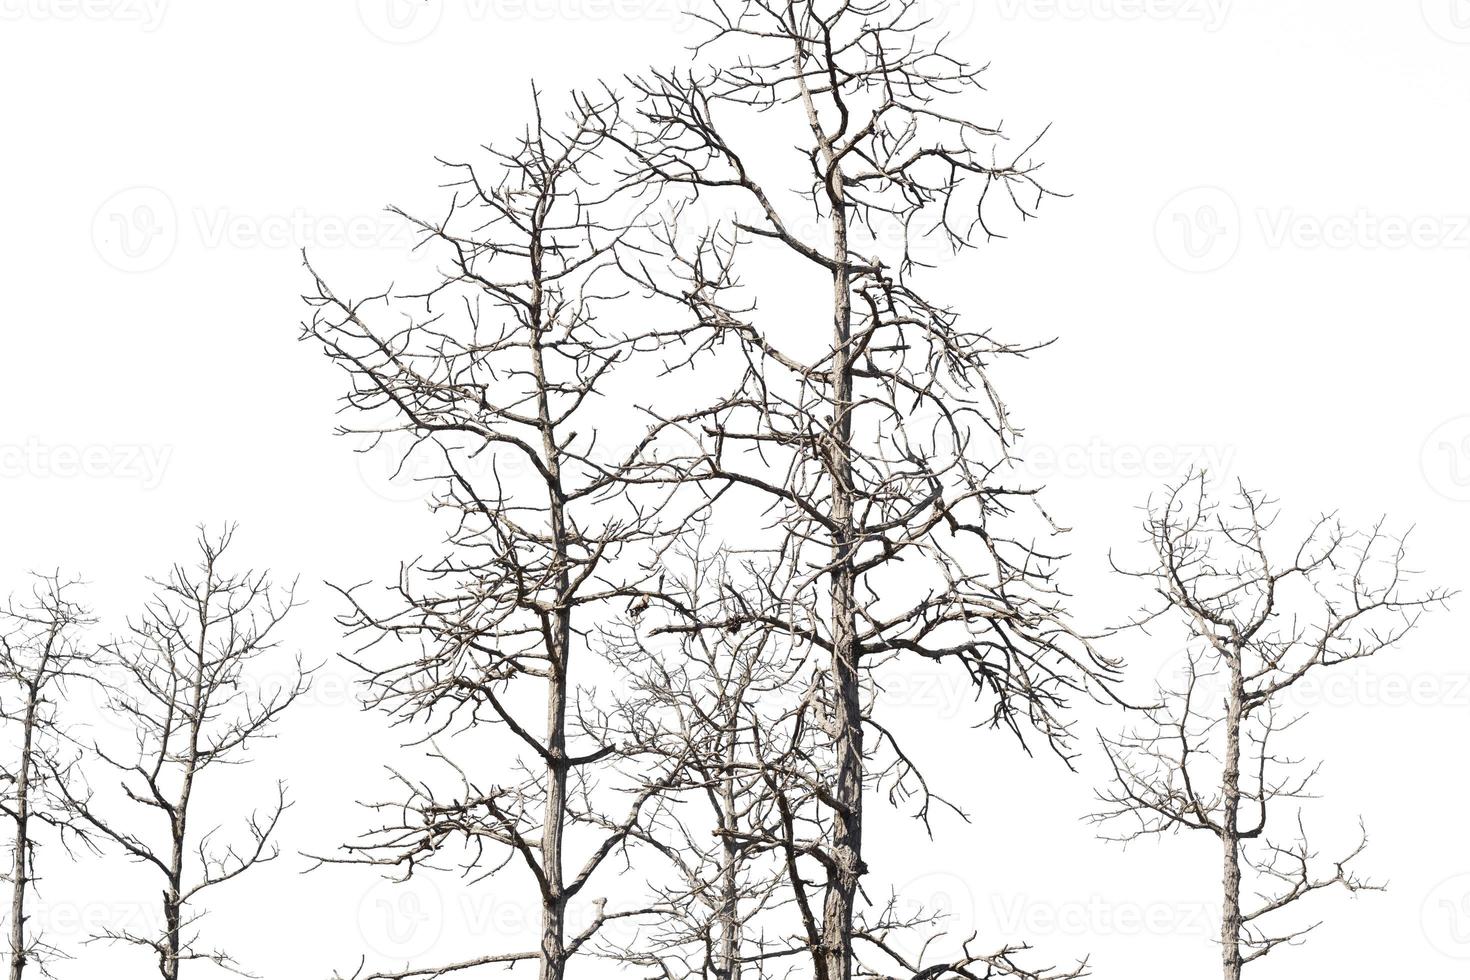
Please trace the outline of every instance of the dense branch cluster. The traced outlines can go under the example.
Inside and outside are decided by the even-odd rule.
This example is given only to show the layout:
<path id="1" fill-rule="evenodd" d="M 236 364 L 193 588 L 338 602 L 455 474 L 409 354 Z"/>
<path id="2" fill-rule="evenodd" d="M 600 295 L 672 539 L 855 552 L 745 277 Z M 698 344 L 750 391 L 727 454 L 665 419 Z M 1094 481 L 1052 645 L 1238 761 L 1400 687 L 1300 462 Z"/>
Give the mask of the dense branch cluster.
<path id="1" fill-rule="evenodd" d="M 472 876 L 510 859 L 526 871 L 542 906 L 538 959 L 543 979 L 560 978 L 577 950 L 687 974 L 779 969 L 832 979 L 932 969 L 898 959 L 886 937 L 897 923 L 861 909 L 864 798 L 877 785 L 931 813 L 930 781 L 873 709 L 876 670 L 907 657 L 953 666 L 989 701 L 987 721 L 1071 753 L 1067 699 L 1117 670 L 1068 624 L 1050 553 L 1032 542 L 1056 531 L 1011 469 L 1017 433 L 991 380 L 992 361 L 1027 352 L 961 325 L 959 313 L 927 297 L 918 280 L 927 244 L 958 251 L 994 234 L 1000 205 L 1027 219 L 1045 195 L 1029 143 L 1002 159 L 1000 129 L 959 116 L 980 75 L 928 41 L 915 4 L 748 3 L 716 8 L 695 69 L 632 78 L 629 92 L 576 97 L 564 127 L 548 125 L 538 97 L 534 124 L 510 150 L 487 149 L 487 164 L 454 164 L 444 216 L 411 219 L 442 264 L 424 287 L 349 300 L 316 274 L 308 334 L 351 377 L 346 432 L 405 435 L 411 452 L 432 454 L 436 507 L 451 518 L 446 557 L 402 568 L 388 609 L 346 588 L 376 706 L 417 727 L 448 782 L 394 774 L 402 796 L 374 808 L 390 818 L 338 859 L 394 866 L 404 876 L 451 859 Z M 634 845 L 669 865 L 637 916 L 654 939 L 635 948 L 567 933 L 568 902 L 583 895 L 601 861 Z M 815 332 L 779 304 L 766 311 L 741 277 L 747 256 L 776 249 L 798 265 L 794 278 L 826 313 Z M 797 188 L 767 182 L 755 127 L 795 134 Z M 503 729 L 518 750 L 511 773 L 450 760 L 488 728 Z M 582 697 L 573 675 L 633 684 L 625 696 Z M 610 436 L 616 404 L 635 406 L 645 427 Z M 596 797 L 615 778 L 625 799 L 621 817 Z M 591 854 L 566 871 L 570 836 L 586 837 Z M 676 550 L 697 567 L 676 579 L 666 566 Z M 633 614 L 621 630 L 607 628 L 619 602 Z M 534 689 L 542 720 L 525 716 Z"/>

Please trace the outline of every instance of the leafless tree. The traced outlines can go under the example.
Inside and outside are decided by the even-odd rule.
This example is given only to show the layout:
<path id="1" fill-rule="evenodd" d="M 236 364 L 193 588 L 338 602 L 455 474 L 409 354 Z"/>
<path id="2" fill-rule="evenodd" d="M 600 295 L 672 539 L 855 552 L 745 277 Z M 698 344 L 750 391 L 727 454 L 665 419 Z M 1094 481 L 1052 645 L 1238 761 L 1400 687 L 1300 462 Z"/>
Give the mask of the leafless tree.
<path id="1" fill-rule="evenodd" d="M 613 632 L 613 660 L 632 680 L 633 693 L 613 718 L 599 717 L 593 725 L 641 747 L 639 757 L 665 758 L 681 777 L 660 786 L 656 811 L 640 830 L 640 838 L 668 860 L 673 882 L 657 888 L 655 926 L 623 946 L 603 946 L 603 955 L 671 980 L 700 977 L 730 980 L 823 975 L 821 886 L 803 868 L 831 836 L 830 774 L 835 762 L 831 739 L 822 733 L 831 712 L 823 667 L 812 646 L 770 626 L 740 621 L 749 591 L 781 590 L 763 556 L 741 560 L 731 553 L 702 555 L 703 535 L 697 535 L 687 574 L 670 573 L 660 596 L 675 605 L 664 618 L 652 602 L 624 630 Z M 869 950 L 860 976 L 947 977 L 1006 976 L 1052 980 L 1081 976 L 1081 970 L 1028 970 L 1018 963 L 1021 947 L 980 954 L 966 941 L 951 961 L 923 963 L 905 950 L 927 947 L 943 935 L 942 917 L 930 911 L 901 912 L 896 901 L 857 928 L 853 937 Z M 690 621 L 732 623 L 724 630 L 689 629 Z M 673 637 L 677 650 L 657 641 Z"/>
<path id="2" fill-rule="evenodd" d="M 308 688 L 310 672 L 298 656 L 275 665 L 278 627 L 297 603 L 293 585 L 277 589 L 266 573 L 226 571 L 223 560 L 235 534 L 232 526 L 213 536 L 201 528 L 198 540 L 199 560 L 192 568 L 179 563 L 155 583 L 157 591 L 124 635 L 104 647 L 103 655 L 118 679 L 109 681 L 107 708 L 127 731 L 121 748 L 95 742 L 91 752 L 115 775 L 121 793 L 118 798 L 103 798 L 91 791 L 67 793 L 67 805 L 76 818 L 162 879 L 162 931 L 156 935 L 110 928 L 102 938 L 151 950 L 164 980 L 178 980 L 183 962 L 203 960 L 237 973 L 243 972 L 229 953 L 200 944 L 197 926 L 205 913 L 200 901 L 204 893 L 274 859 L 279 851 L 272 838 L 288 804 L 285 784 L 278 781 L 269 803 L 244 817 L 244 833 L 220 842 L 217 827 L 202 832 L 190 822 L 199 809 L 205 776 L 243 762 L 251 745 L 272 735 L 272 726 Z"/>
<path id="3" fill-rule="evenodd" d="M 1288 755 L 1280 742 L 1305 714 L 1292 706 L 1292 695 L 1322 672 L 1386 652 L 1404 640 L 1426 610 L 1443 604 L 1450 594 L 1438 589 L 1415 590 L 1405 560 L 1405 540 L 1386 531 L 1382 520 L 1365 532 L 1350 532 L 1333 514 L 1321 517 L 1293 543 L 1278 547 L 1273 526 L 1279 516 L 1273 501 L 1242 486 L 1224 505 L 1214 498 L 1202 472 L 1174 486 L 1149 509 L 1145 527 L 1153 553 L 1150 565 L 1127 573 L 1146 581 L 1155 599 L 1135 625 L 1177 628 L 1188 647 L 1178 684 L 1162 684 L 1157 704 L 1144 710 L 1141 722 L 1123 735 L 1103 739 L 1115 780 L 1099 793 L 1105 807 L 1094 819 L 1116 829 L 1108 835 L 1123 842 L 1187 829 L 1217 837 L 1223 850 L 1221 943 L 1225 978 L 1239 980 L 1243 967 L 1286 945 L 1300 942 L 1317 925 L 1272 925 L 1284 911 L 1316 892 L 1338 886 L 1353 893 L 1382 888 L 1359 874 L 1353 866 L 1366 845 L 1366 834 L 1339 859 L 1320 861 L 1303 828 L 1299 801 L 1308 796 L 1318 767 Z M 1295 836 L 1287 841 L 1266 836 L 1271 817 L 1290 824 Z M 1252 873 L 1258 886 L 1252 904 L 1242 904 L 1243 879 Z"/>
<path id="4" fill-rule="evenodd" d="M 615 146 L 603 131 L 618 111 L 617 100 L 578 102 L 564 128 L 545 123 L 537 97 L 535 124 L 507 151 L 487 147 L 488 162 L 449 164 L 451 197 L 443 217 L 411 220 L 441 267 L 421 289 L 354 301 L 341 297 L 317 274 L 306 338 L 317 341 L 352 380 L 344 405 L 354 418 L 342 431 L 367 437 L 370 451 L 388 451 L 392 436 L 406 440 L 402 474 L 417 473 L 434 487 L 433 508 L 449 516 L 448 551 L 441 559 L 403 564 L 386 609 L 349 587 L 345 628 L 366 638 L 356 661 L 369 678 L 368 703 L 414 729 L 412 744 L 427 745 L 444 778 L 393 773 L 403 795 L 373 807 L 387 816 L 382 825 L 335 859 L 393 867 L 401 877 L 454 862 L 474 882 L 512 862 L 528 877 L 541 918 L 538 946 L 371 976 L 424 978 L 480 966 L 535 962 L 542 980 L 561 980 L 569 962 L 614 914 L 594 900 L 586 928 L 569 931 L 569 904 L 585 894 L 597 870 L 631 843 L 660 778 L 615 805 L 593 792 L 597 773 L 623 751 L 597 731 L 580 731 L 571 714 L 581 678 L 599 676 L 584 641 L 608 610 L 623 608 L 654 575 L 665 534 L 665 493 L 623 483 L 624 459 L 643 455 L 647 426 L 619 435 L 613 404 L 621 376 L 655 340 L 640 330 L 604 329 L 602 318 L 624 288 L 606 274 L 644 204 L 606 179 L 600 157 Z M 515 768 L 456 761 L 452 739 L 493 730 L 510 738 Z M 567 835 L 581 830 L 587 845 L 573 866 Z"/>
<path id="5" fill-rule="evenodd" d="M 1007 477 L 1017 433 L 990 379 L 992 361 L 1028 352 L 962 326 L 957 313 L 925 296 L 919 282 L 930 251 L 960 252 L 996 234 L 1000 210 L 1030 218 L 1045 194 L 1029 141 L 1003 156 L 1000 128 L 968 119 L 962 96 L 979 92 L 979 73 L 928 41 L 917 3 L 751 0 L 718 4 L 704 18 L 713 35 L 698 51 L 714 68 L 652 74 L 633 82 L 640 97 L 636 135 L 607 128 L 637 162 L 629 177 L 687 196 L 644 255 L 625 259 L 623 270 L 655 296 L 678 303 L 692 322 L 677 364 L 719 376 L 724 364 L 738 366 L 728 393 L 679 414 L 650 407 L 664 451 L 641 468 L 641 480 L 703 487 L 739 525 L 742 549 L 765 546 L 779 589 L 731 590 L 732 606 L 683 624 L 692 633 L 766 628 L 806 644 L 825 657 L 821 726 L 834 760 L 821 796 L 828 811 L 825 834 L 801 855 L 817 866 L 822 893 L 812 940 L 818 980 L 847 980 L 859 971 L 853 940 L 873 933 L 859 920 L 864 798 L 880 772 L 919 797 L 923 816 L 933 795 L 918 768 L 869 709 L 870 673 L 895 657 L 949 664 L 994 698 L 990 720 L 1019 734 L 1032 725 L 1060 752 L 1069 753 L 1067 698 L 1115 669 L 1068 627 L 1048 548 L 1033 543 L 1056 530 L 1035 502 L 1036 489 Z M 764 259 L 775 254 L 787 292 L 776 309 L 758 315 L 755 289 L 742 280 L 743 256 Z M 798 165 L 781 173 L 771 148 L 795 144 Z M 802 329 L 819 307 L 831 330 L 815 339 Z"/>
<path id="6" fill-rule="evenodd" d="M 63 805 L 63 787 L 77 759 L 69 750 L 56 709 L 65 700 L 69 683 L 86 683 L 95 659 L 81 634 L 94 620 L 75 596 L 80 584 L 59 574 L 35 575 L 29 597 L 0 609 L 0 724 L 15 736 L 13 753 L 0 762 L 0 782 L 4 787 L 0 810 L 12 824 L 10 886 L 9 979 L 20 980 L 31 963 L 46 974 L 48 959 L 66 955 L 46 942 L 43 935 L 28 931 L 27 901 L 36 885 L 35 856 L 40 826 L 58 834 L 64 846 L 73 840 L 90 845 L 85 829 L 74 824 Z"/>
<path id="7" fill-rule="evenodd" d="M 696 530 L 680 550 L 685 568 L 669 570 L 660 595 L 679 606 L 671 617 L 650 603 L 639 604 L 630 619 L 605 631 L 609 656 L 631 688 L 613 711 L 588 723 L 639 749 L 635 760 L 658 759 L 678 775 L 661 783 L 655 807 L 638 833 L 673 873 L 664 879 L 652 872 L 657 919 L 634 943 L 602 945 L 602 955 L 673 980 L 740 980 L 801 974 L 809 953 L 806 930 L 815 920 L 806 881 L 794 873 L 796 856 L 815 833 L 822 770 L 831 766 L 815 737 L 818 688 L 809 648 L 779 631 L 757 625 L 724 631 L 694 632 L 679 628 L 691 618 L 724 618 L 736 611 L 738 582 L 762 588 L 771 569 L 724 554 L 705 554 L 705 536 Z"/>

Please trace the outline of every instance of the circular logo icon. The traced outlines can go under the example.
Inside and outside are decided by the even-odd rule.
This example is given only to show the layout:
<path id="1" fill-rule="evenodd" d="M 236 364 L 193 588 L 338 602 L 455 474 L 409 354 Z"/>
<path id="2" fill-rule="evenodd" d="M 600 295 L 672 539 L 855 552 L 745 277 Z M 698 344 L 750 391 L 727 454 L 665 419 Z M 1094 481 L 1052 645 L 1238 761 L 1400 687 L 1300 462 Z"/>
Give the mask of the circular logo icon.
<path id="1" fill-rule="evenodd" d="M 425 39 L 437 29 L 443 17 L 443 0 L 358 0 L 358 11 L 361 22 L 378 39 L 395 44 L 411 44 Z"/>
<path id="2" fill-rule="evenodd" d="M 973 25 L 976 13 L 977 5 L 970 0 L 920 0 L 919 7 L 924 19 L 937 36 L 958 37 L 966 33 Z"/>
<path id="3" fill-rule="evenodd" d="M 1182 703 L 1183 697 L 1188 693 L 1192 712 L 1208 715 L 1221 711 L 1230 687 L 1229 668 L 1216 657 L 1196 649 L 1182 649 L 1175 652 L 1168 657 L 1155 675 L 1158 693 L 1166 697 L 1170 703 Z M 1142 692 L 1139 697 L 1146 697 L 1154 692 Z"/>
<path id="4" fill-rule="evenodd" d="M 439 889 L 425 876 L 417 875 L 405 881 L 380 880 L 363 895 L 357 910 L 357 923 L 361 937 L 369 949 L 385 958 L 396 961 L 411 960 L 432 952 L 443 933 L 444 903 Z"/>
<path id="5" fill-rule="evenodd" d="M 1434 948 L 1446 957 L 1459 960 L 1470 960 L 1470 874 L 1460 874 L 1444 881 L 1428 894 L 1421 911 L 1421 923 L 1426 937 Z"/>
<path id="6" fill-rule="evenodd" d="M 1183 271 L 1195 273 L 1213 272 L 1222 268 L 1234 258 L 1240 246 L 1242 227 L 1239 206 L 1229 193 L 1217 187 L 1199 187 L 1181 193 L 1166 204 L 1157 218 L 1155 232 L 1157 245 L 1162 255 L 1172 264 Z"/>
<path id="7" fill-rule="evenodd" d="M 94 216 L 92 226 L 93 243 L 99 255 L 113 267 L 125 272 L 147 272 L 162 266 L 173 253 L 178 241 L 178 217 L 173 203 L 167 194 L 155 187 L 137 186 L 118 192 L 100 206 Z"/>
<path id="8" fill-rule="evenodd" d="M 981 926 L 976 896 L 967 880 L 951 872 L 931 872 L 914 878 L 896 890 L 895 918 L 899 921 L 909 919 L 934 921 L 938 929 L 951 937 L 963 937 L 978 934 Z M 923 933 L 900 930 L 893 938 L 896 949 L 915 959 L 923 952 L 928 940 Z"/>
<path id="9" fill-rule="evenodd" d="M 1430 27 L 1441 38 L 1456 44 L 1470 44 L 1470 0 L 1421 0 L 1423 16 Z"/>
<path id="10" fill-rule="evenodd" d="M 1454 501 L 1470 503 L 1470 416 L 1463 416 L 1445 422 L 1433 431 L 1423 445 L 1421 452 L 1421 468 L 1427 482 L 1440 495 Z"/>

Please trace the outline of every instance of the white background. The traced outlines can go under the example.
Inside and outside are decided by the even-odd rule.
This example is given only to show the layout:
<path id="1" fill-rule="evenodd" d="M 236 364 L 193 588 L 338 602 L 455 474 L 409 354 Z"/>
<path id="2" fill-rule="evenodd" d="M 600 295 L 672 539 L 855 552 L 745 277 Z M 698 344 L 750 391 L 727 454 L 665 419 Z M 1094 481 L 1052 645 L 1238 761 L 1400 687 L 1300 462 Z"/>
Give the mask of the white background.
<path id="1" fill-rule="evenodd" d="M 239 558 L 299 576 L 315 601 L 299 615 L 290 639 L 318 661 L 343 649 L 321 581 L 360 582 L 438 544 L 423 507 L 331 435 L 341 380 L 298 335 L 303 246 L 334 267 L 369 268 L 395 245 L 381 205 L 434 199 L 434 154 L 451 157 L 521 127 L 530 77 L 553 93 L 680 59 L 676 0 L 430 0 L 394 10 L 382 1 L 0 0 L 0 332 L 0 578 L 9 590 L 27 569 L 69 568 L 87 576 L 93 606 L 111 622 L 138 603 L 146 576 L 188 552 L 195 522 L 241 521 Z M 1297 521 L 1331 508 L 1358 524 L 1384 514 L 1415 528 L 1411 556 L 1432 582 L 1459 588 L 1470 574 L 1470 344 L 1464 291 L 1470 276 L 1470 4 L 1456 0 L 1001 0 L 933 5 L 966 57 L 992 66 L 981 112 L 1027 134 L 1053 122 L 1042 150 L 1050 184 L 1074 196 L 1047 204 L 1042 219 L 960 261 L 947 299 L 1007 337 L 1061 342 L 1000 378 L 1060 520 L 1072 526 L 1067 584 L 1083 619 L 1100 624 L 1127 614 L 1138 597 L 1106 574 L 1106 548 L 1135 546 L 1139 503 L 1194 462 L 1271 491 Z M 1029 761 L 1004 735 L 970 730 L 957 692 L 918 679 L 894 706 L 927 719 L 927 757 L 974 823 L 940 822 L 932 845 L 880 817 L 874 878 L 951 904 L 959 931 L 1034 942 L 1050 961 L 1091 954 L 1098 977 L 1210 976 L 1217 849 L 1199 835 L 1123 850 L 1097 842 L 1085 824 L 1096 760 L 1075 776 L 1044 756 Z M 1388 895 L 1321 898 L 1324 925 L 1308 949 L 1275 953 L 1255 975 L 1463 977 L 1470 955 L 1470 838 L 1465 831 L 1470 683 L 1462 603 L 1331 694 L 1309 722 L 1309 751 L 1326 757 L 1318 817 L 1348 833 L 1361 812 L 1373 839 L 1364 867 L 1392 883 Z M 353 869 L 310 873 L 296 852 L 329 849 L 367 822 L 351 801 L 374 795 L 387 736 L 378 719 L 356 714 L 343 667 L 332 662 L 310 701 L 239 778 L 258 786 L 283 773 L 299 801 L 283 831 L 284 858 L 221 892 L 206 934 L 265 978 L 322 978 L 357 961 L 517 946 L 518 898 L 502 885 L 394 890 Z M 116 856 L 74 873 L 50 847 L 38 920 L 79 957 L 56 971 L 61 978 L 151 976 L 146 956 L 80 943 L 93 925 L 137 916 L 156 890 Z M 1124 650 L 1144 685 L 1172 652 L 1164 639 Z"/>

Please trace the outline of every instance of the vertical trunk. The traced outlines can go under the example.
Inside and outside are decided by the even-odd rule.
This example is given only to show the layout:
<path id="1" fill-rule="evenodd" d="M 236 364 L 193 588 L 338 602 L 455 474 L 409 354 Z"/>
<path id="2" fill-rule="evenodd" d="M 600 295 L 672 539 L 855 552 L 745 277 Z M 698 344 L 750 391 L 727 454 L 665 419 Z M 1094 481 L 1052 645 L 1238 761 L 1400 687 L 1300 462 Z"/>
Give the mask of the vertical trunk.
<path id="1" fill-rule="evenodd" d="M 159 967 L 161 976 L 166 980 L 178 980 L 181 934 L 181 923 L 180 880 L 177 874 L 171 872 L 163 900 L 166 933 L 164 939 L 163 947 L 159 952 Z"/>
<path id="2" fill-rule="evenodd" d="M 182 930 L 183 906 L 182 887 L 187 808 L 192 789 L 193 769 L 191 765 L 186 769 L 184 783 L 175 811 L 171 830 L 172 838 L 167 884 L 163 897 L 164 920 L 166 931 L 163 947 L 160 951 L 160 971 L 164 980 L 178 980 L 182 947 Z"/>
<path id="3" fill-rule="evenodd" d="M 863 784 L 863 736 L 855 619 L 855 593 L 852 460 L 853 373 L 851 359 L 851 302 L 846 217 L 840 170 L 832 162 L 828 188 L 833 206 L 833 253 L 838 265 L 833 274 L 834 320 L 832 371 L 832 403 L 833 427 L 827 466 L 831 483 L 832 519 L 836 529 L 832 545 L 832 571 L 830 602 L 832 652 L 830 670 L 834 709 L 836 776 L 834 791 L 837 807 L 832 845 L 836 867 L 826 894 L 823 929 L 825 980 L 850 980 L 853 971 L 852 926 L 860 878 L 864 870 L 862 854 Z"/>
<path id="4" fill-rule="evenodd" d="M 560 452 L 549 400 L 549 386 L 542 349 L 544 305 L 543 282 L 544 249 L 540 236 L 556 189 L 546 187 L 533 215 L 530 254 L 532 276 L 531 351 L 538 417 L 547 474 L 549 534 L 551 539 L 556 605 L 549 619 L 549 670 L 547 702 L 546 763 L 547 794 L 541 845 L 541 865 L 544 878 L 541 928 L 539 980 L 562 980 L 565 972 L 566 897 L 562 861 L 568 775 L 566 725 L 571 644 L 571 577 L 568 562 L 568 532 L 560 470 Z"/>
<path id="5" fill-rule="evenodd" d="M 562 865 L 563 836 L 565 820 L 567 776 L 565 727 L 567 695 L 568 616 L 561 614 L 556 617 L 558 651 L 554 655 L 548 694 L 547 781 L 546 811 L 541 844 L 541 862 L 545 878 L 541 927 L 539 980 L 562 980 L 565 970 L 565 933 L 566 899 Z"/>
<path id="6" fill-rule="evenodd" d="M 726 742 L 720 801 L 720 828 L 722 832 L 722 865 L 720 883 L 720 903 L 718 915 L 720 938 L 714 974 L 716 980 L 739 980 L 742 972 L 740 951 L 742 926 L 739 915 L 739 898 L 737 864 L 739 852 L 735 839 L 737 806 L 734 782 L 735 755 L 739 739 L 736 717 L 733 711 L 725 733 Z"/>
<path id="7" fill-rule="evenodd" d="M 1223 883 L 1221 935 L 1223 974 L 1225 980 L 1239 980 L 1243 966 L 1240 943 L 1242 926 L 1240 899 L 1241 884 L 1239 823 L 1241 732 L 1244 713 L 1244 693 L 1241 663 L 1237 656 L 1230 659 L 1230 688 L 1227 695 L 1223 779 L 1223 806 L 1221 839 L 1223 850 Z"/>
<path id="8" fill-rule="evenodd" d="M 852 927 L 860 879 L 865 869 L 862 858 L 863 778 L 863 735 L 855 618 L 854 515 L 852 424 L 853 394 L 851 268 L 849 261 L 847 206 L 841 162 L 823 126 L 811 91 L 805 82 L 804 52 L 798 43 L 792 67 L 800 82 L 804 109 L 826 168 L 825 189 L 831 210 L 833 309 L 831 388 L 832 425 L 827 444 L 818 450 L 830 484 L 832 535 L 832 570 L 829 596 L 832 646 L 829 672 L 833 702 L 834 751 L 836 755 L 834 828 L 831 843 L 833 863 L 825 896 L 817 980 L 850 980 L 853 972 Z"/>
<path id="9" fill-rule="evenodd" d="M 171 816 L 171 846 L 166 889 L 163 895 L 163 908 L 166 933 L 159 953 L 161 974 L 164 980 L 178 980 L 181 962 L 184 909 L 183 882 L 188 816 L 200 755 L 201 732 L 208 709 L 205 680 L 209 634 L 211 586 L 207 586 L 199 610 L 199 632 L 190 682 L 186 736 L 180 787 Z M 212 558 L 206 569 L 206 582 L 214 583 L 214 570 Z M 166 739 L 158 751 L 167 758 L 169 747 Z"/>
<path id="10" fill-rule="evenodd" d="M 568 655 L 570 651 L 570 617 L 563 611 L 554 616 L 556 636 L 547 705 L 547 795 L 541 846 L 541 862 L 544 878 L 544 886 L 540 946 L 539 980 L 560 980 L 564 977 L 566 956 L 565 943 L 567 901 L 562 863 L 568 772 L 566 746 L 566 712 L 568 696 Z"/>
<path id="11" fill-rule="evenodd" d="M 27 961 L 27 949 L 25 937 L 25 900 L 29 882 L 29 794 L 34 732 L 39 692 L 37 686 L 30 686 L 27 695 L 19 769 L 15 783 L 14 824 L 15 828 L 10 919 L 10 957 L 9 980 L 21 980 Z"/>
<path id="12" fill-rule="evenodd" d="M 737 876 L 735 864 L 737 858 L 735 846 L 728 839 L 723 850 L 724 865 L 721 876 L 720 908 L 718 919 L 720 926 L 720 938 L 714 974 L 717 980 L 739 980 L 742 972 L 740 955 L 741 927 L 738 915 L 738 901 Z"/>

